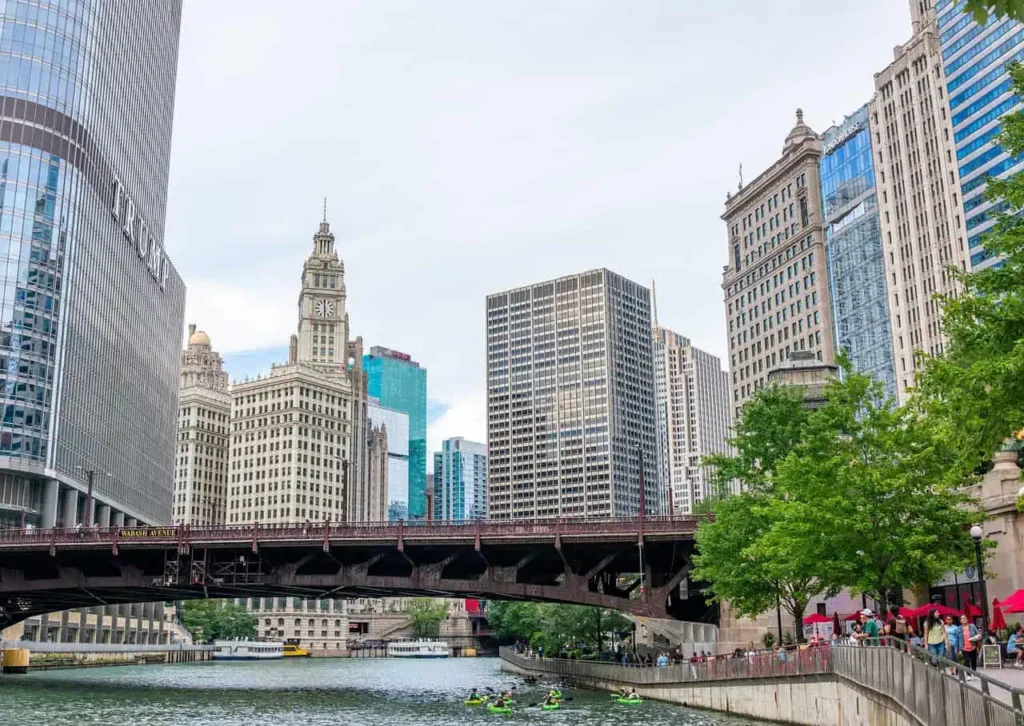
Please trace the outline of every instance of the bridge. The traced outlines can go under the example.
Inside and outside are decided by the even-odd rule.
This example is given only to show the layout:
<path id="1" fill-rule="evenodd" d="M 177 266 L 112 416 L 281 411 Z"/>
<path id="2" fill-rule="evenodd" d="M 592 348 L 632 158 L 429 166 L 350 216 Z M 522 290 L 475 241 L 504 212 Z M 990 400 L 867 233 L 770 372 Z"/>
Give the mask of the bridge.
<path id="1" fill-rule="evenodd" d="M 698 588 L 688 580 L 699 517 L 667 516 L 623 519 L 567 519 L 453 522 L 319 523 L 192 528 L 188 526 L 0 530 L 0 628 L 45 613 L 74 608 L 157 601 L 272 596 L 327 598 L 425 596 L 531 600 L 601 606 L 643 616 L 706 621 L 709 609 Z"/>

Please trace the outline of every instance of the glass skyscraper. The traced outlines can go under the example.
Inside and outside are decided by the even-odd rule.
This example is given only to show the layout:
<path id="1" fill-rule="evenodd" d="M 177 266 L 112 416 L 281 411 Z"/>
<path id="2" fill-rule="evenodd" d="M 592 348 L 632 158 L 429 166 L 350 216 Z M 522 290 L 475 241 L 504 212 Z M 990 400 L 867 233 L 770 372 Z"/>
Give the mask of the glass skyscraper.
<path id="1" fill-rule="evenodd" d="M 375 427 L 386 426 L 388 457 L 388 519 L 392 521 L 399 519 L 407 519 L 409 468 L 409 417 L 406 413 L 386 408 L 371 402 L 368 406 L 368 420 Z"/>
<path id="2" fill-rule="evenodd" d="M 442 452 L 434 452 L 433 495 L 433 519 L 460 521 L 485 518 L 487 513 L 487 444 L 468 441 L 459 436 L 442 441 Z"/>
<path id="3" fill-rule="evenodd" d="M 971 14 L 965 12 L 965 0 L 938 0 L 935 4 L 945 80 L 954 138 L 971 262 L 973 268 L 990 266 L 996 262 L 984 249 L 981 238 L 994 224 L 993 214 L 1003 208 L 1002 203 L 994 205 L 984 197 L 986 179 L 991 176 L 1003 177 L 1021 171 L 1024 161 L 1011 156 L 994 143 L 1003 116 L 1020 109 L 1020 99 L 1013 93 L 1006 65 L 1011 62 L 1024 60 L 1024 25 L 1009 19 L 999 19 L 991 14 L 984 25 L 977 24 Z"/>
<path id="4" fill-rule="evenodd" d="M 363 366 L 368 378 L 368 395 L 377 399 L 382 407 L 405 413 L 408 417 L 408 484 L 406 492 L 409 519 L 423 519 L 426 515 L 426 449 L 427 371 L 406 354 L 375 345 L 363 359 Z M 389 491 L 396 492 L 394 483 L 389 482 Z"/>
<path id="5" fill-rule="evenodd" d="M 872 375 L 884 384 L 886 396 L 896 398 L 896 381 L 882 241 L 872 153 L 868 108 L 864 106 L 824 133 L 820 165 L 826 252 L 837 348 L 846 352 L 855 370 Z"/>
<path id="6" fill-rule="evenodd" d="M 181 10 L 181 0 L 138 0 L 116 4 L 99 0 L 9 0 L 0 3 L 0 371 L 3 415 L 0 421 L 0 526 L 37 525 L 171 521 L 179 360 L 185 288 L 164 250 L 163 239 Z M 95 472 L 94 498 L 86 499 L 88 469 Z"/>

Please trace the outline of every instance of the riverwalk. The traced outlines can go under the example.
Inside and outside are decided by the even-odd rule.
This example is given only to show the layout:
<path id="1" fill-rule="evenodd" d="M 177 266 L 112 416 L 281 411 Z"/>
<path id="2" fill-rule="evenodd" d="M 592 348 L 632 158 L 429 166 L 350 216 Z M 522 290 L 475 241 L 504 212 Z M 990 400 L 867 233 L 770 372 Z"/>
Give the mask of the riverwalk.
<path id="1" fill-rule="evenodd" d="M 502 669 L 526 675 L 559 676 L 581 686 L 610 691 L 625 686 L 635 688 L 642 696 L 704 709 L 805 726 L 1021 726 L 1024 722 L 1021 698 L 1024 692 L 1006 683 L 980 676 L 974 681 L 966 681 L 967 671 L 950 663 L 953 675 L 930 664 L 926 656 L 910 646 L 902 644 L 871 646 L 820 646 L 781 653 L 764 652 L 739 656 L 722 656 L 698 663 L 687 662 L 663 667 L 624 666 L 608 662 L 530 658 L 504 647 L 501 652 Z"/>
<path id="2" fill-rule="evenodd" d="M 185 644 L 126 644 L 70 643 L 23 641 L 0 641 L 0 658 L 4 652 L 24 650 L 28 651 L 27 671 L 121 665 L 145 665 L 202 662 L 211 659 L 213 646 Z"/>

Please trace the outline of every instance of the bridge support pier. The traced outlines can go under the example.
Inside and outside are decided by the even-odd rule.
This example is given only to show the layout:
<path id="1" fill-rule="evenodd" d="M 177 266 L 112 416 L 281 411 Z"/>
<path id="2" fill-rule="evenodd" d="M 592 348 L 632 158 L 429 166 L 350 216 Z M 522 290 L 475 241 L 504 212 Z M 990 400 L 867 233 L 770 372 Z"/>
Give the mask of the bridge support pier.
<path id="1" fill-rule="evenodd" d="M 111 519 L 111 527 L 123 527 L 125 523 L 125 517 L 124 512 L 113 512 Z"/>
<path id="2" fill-rule="evenodd" d="M 44 529 L 50 529 L 56 526 L 57 522 L 57 515 L 59 492 L 59 481 L 50 479 L 44 482 L 43 487 L 42 507 L 40 514 L 40 527 Z"/>
<path id="3" fill-rule="evenodd" d="M 106 504 L 99 504 L 97 509 L 96 522 L 99 527 L 106 528 L 111 526 L 111 507 Z"/>
<path id="4" fill-rule="evenodd" d="M 133 517 L 125 517 L 125 527 L 138 527 L 138 520 Z"/>

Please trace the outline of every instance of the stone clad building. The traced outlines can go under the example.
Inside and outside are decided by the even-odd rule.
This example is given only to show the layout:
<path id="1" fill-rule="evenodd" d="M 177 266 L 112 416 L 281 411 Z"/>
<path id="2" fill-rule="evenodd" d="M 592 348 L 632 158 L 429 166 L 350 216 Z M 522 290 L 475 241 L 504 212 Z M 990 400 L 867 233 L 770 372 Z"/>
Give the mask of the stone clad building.
<path id="1" fill-rule="evenodd" d="M 189 524 L 195 526 L 214 526 L 224 524 L 226 519 L 229 420 L 231 411 L 231 398 L 228 392 L 228 374 L 224 371 L 221 356 L 213 350 L 209 336 L 190 324 L 188 345 L 181 355 L 181 384 L 179 392 L 178 438 L 175 459 L 174 501 L 172 515 L 174 524 Z"/>

